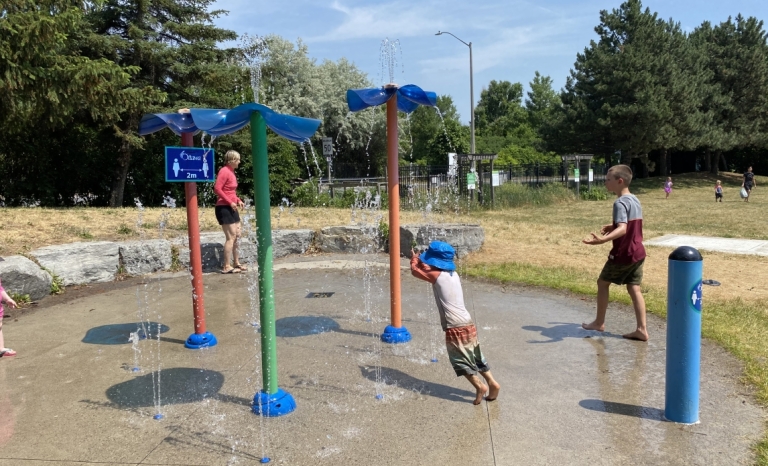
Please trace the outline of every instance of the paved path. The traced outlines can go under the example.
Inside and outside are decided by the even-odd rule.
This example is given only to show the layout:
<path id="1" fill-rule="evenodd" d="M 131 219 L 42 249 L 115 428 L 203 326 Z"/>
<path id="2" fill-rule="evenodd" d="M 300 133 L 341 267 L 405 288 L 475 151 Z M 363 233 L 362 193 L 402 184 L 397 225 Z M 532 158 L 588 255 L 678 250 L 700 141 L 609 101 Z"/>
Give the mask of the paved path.
<path id="1" fill-rule="evenodd" d="M 6 342 L 20 353 L 16 358 L 0 358 L 0 466 L 111 464 L 116 465 L 256 465 L 264 455 L 283 465 L 422 465 L 471 464 L 484 465 L 751 464 L 750 446 L 762 434 L 764 414 L 738 381 L 741 366 L 721 349 L 705 341 L 702 351 L 701 424 L 686 427 L 663 421 L 665 341 L 665 322 L 649 316 L 650 343 L 626 341 L 617 336 L 633 328 L 632 310 L 611 304 L 607 334 L 583 331 L 578 324 L 593 317 L 594 300 L 530 289 L 465 281 L 466 302 L 476 321 L 484 352 L 503 387 L 498 401 L 472 406 L 470 384 L 454 376 L 447 361 L 430 286 L 403 273 L 403 321 L 414 337 L 410 344 L 385 346 L 375 336 L 389 320 L 387 267 L 361 267 L 360 257 L 346 257 L 346 266 L 327 257 L 280 260 L 275 272 L 279 385 L 295 397 L 298 411 L 281 418 L 262 418 L 251 414 L 249 404 L 261 384 L 259 338 L 247 285 L 254 275 L 205 275 L 208 328 L 220 339 L 218 347 L 193 352 L 181 344 L 193 329 L 188 277 L 156 277 L 147 283 L 97 294 L 50 306 L 5 324 Z M 161 338 L 140 341 L 135 352 L 127 337 L 141 319 L 163 323 Z M 316 291 L 335 292 L 330 298 L 305 298 Z M 166 417 L 158 422 L 151 417 L 159 411 Z"/>
<path id="2" fill-rule="evenodd" d="M 764 256 L 768 256 L 768 241 L 760 240 L 739 239 L 682 235 L 670 234 L 648 240 L 644 243 L 647 245 L 677 247 L 682 246 L 690 246 L 702 250 L 717 251 L 738 254 L 747 254 Z"/>

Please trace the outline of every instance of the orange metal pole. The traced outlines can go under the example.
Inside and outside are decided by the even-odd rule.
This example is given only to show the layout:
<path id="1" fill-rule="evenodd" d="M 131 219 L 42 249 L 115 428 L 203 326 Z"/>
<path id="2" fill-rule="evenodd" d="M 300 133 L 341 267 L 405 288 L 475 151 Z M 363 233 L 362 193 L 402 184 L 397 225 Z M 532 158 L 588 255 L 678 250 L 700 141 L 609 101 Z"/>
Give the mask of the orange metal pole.
<path id="1" fill-rule="evenodd" d="M 190 256 L 190 264 L 192 275 L 193 296 L 192 294 L 194 321 L 194 334 L 200 334 L 206 333 L 205 312 L 204 306 L 203 281 L 200 234 L 199 229 L 197 192 L 196 183 L 190 182 L 185 182 L 185 190 Z M 189 147 L 193 146 L 193 133 L 182 133 L 182 146 Z"/>
<path id="2" fill-rule="evenodd" d="M 389 233 L 390 268 L 391 321 L 391 327 L 401 328 L 401 292 L 400 269 L 400 235 L 399 212 L 399 176 L 397 94 L 394 94 L 387 102 L 387 149 L 388 171 Z"/>

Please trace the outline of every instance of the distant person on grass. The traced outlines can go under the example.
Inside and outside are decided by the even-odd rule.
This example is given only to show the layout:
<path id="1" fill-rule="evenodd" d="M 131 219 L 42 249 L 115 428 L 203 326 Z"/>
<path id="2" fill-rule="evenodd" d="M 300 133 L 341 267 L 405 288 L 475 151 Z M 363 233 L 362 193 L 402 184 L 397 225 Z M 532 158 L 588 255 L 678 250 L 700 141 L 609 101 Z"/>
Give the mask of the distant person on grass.
<path id="1" fill-rule="evenodd" d="M 672 179 L 671 177 L 668 177 L 666 183 L 665 181 L 664 190 L 666 194 L 665 200 L 666 199 L 668 199 L 670 194 L 671 194 L 673 184 Z"/>
<path id="2" fill-rule="evenodd" d="M 223 255 L 223 264 L 221 272 L 225 274 L 242 272 L 248 269 L 239 263 L 239 258 L 237 241 L 241 232 L 241 225 L 238 209 L 244 207 L 244 203 L 236 195 L 237 182 L 235 172 L 240 163 L 240 155 L 237 151 L 229 150 L 225 155 L 225 164 L 218 173 L 214 186 L 214 191 L 218 197 L 215 208 L 216 221 L 221 225 L 225 235 L 225 241 Z M 234 262 L 234 266 L 230 266 L 230 257 Z"/>
<path id="3" fill-rule="evenodd" d="M 479 346 L 476 328 L 465 306 L 461 282 L 453 261 L 455 254 L 454 248 L 446 242 L 433 241 L 425 252 L 420 255 L 412 249 L 412 256 L 410 264 L 412 275 L 432 284 L 433 291 L 446 339 L 446 345 L 450 362 L 457 376 L 465 376 L 476 389 L 476 397 L 472 404 L 479 405 L 487 393 L 486 401 L 496 400 L 501 386 L 493 377 Z M 482 381 L 478 373 L 487 381 L 488 388 Z"/>
<path id="4" fill-rule="evenodd" d="M 629 192 L 629 185 L 632 179 L 632 169 L 625 165 L 617 165 L 610 168 L 606 176 L 605 183 L 606 189 L 619 197 L 613 204 L 613 223 L 603 226 L 600 231 L 600 237 L 593 233 L 590 238 L 582 240 L 585 244 L 596 245 L 612 241 L 612 248 L 597 282 L 598 287 L 597 298 L 597 314 L 594 322 L 581 324 L 584 329 L 603 332 L 605 328 L 605 320 L 609 297 L 609 288 L 611 283 L 625 285 L 632 300 L 637 322 L 636 330 L 622 336 L 628 339 L 647 341 L 649 337 L 646 325 L 646 309 L 640 286 L 642 279 L 643 264 L 646 254 L 643 244 L 642 223 L 642 209 L 638 198 Z"/>
<path id="5" fill-rule="evenodd" d="M 746 198 L 744 200 L 745 202 L 749 202 L 749 198 L 752 190 L 756 185 L 754 174 L 752 171 L 752 167 L 750 166 L 743 176 L 744 178 L 742 185 L 742 187 L 746 190 L 747 194 Z"/>
<path id="6" fill-rule="evenodd" d="M 4 311 L 3 302 L 9 304 L 12 308 L 16 308 L 17 306 L 16 302 L 11 298 L 2 286 L 0 282 L 0 358 L 7 357 L 11 357 L 17 354 L 14 350 L 5 347 L 4 342 L 4 338 L 2 330 L 2 322 Z"/>
<path id="7" fill-rule="evenodd" d="M 720 179 L 716 181 L 715 192 L 715 202 L 722 202 L 723 196 L 723 190 Z"/>

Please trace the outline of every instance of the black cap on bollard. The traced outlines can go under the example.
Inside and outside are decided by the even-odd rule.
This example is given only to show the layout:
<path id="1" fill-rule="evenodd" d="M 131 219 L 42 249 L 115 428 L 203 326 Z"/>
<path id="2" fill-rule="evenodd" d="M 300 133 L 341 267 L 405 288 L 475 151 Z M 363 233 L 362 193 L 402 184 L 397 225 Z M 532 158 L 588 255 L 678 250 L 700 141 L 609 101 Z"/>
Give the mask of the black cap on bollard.
<path id="1" fill-rule="evenodd" d="M 702 261 L 703 258 L 697 249 L 689 246 L 680 246 L 671 253 L 668 258 L 670 260 L 685 262 L 689 262 Z"/>

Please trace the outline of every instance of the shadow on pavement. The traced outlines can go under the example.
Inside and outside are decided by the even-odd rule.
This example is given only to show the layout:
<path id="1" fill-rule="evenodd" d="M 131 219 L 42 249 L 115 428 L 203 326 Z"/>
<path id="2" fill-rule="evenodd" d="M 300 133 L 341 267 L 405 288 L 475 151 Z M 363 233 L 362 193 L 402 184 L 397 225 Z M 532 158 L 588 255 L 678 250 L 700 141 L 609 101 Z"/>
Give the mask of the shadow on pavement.
<path id="1" fill-rule="evenodd" d="M 106 345 L 111 345 L 130 344 L 130 334 L 138 331 L 141 339 L 145 339 L 146 337 L 155 338 L 158 332 L 162 334 L 167 332 L 171 329 L 166 325 L 155 322 L 136 322 L 132 323 L 110 324 L 89 329 L 82 340 L 82 343 Z"/>
<path id="2" fill-rule="evenodd" d="M 161 396 L 160 405 L 191 403 L 201 401 L 207 398 L 213 398 L 220 399 L 218 393 L 224 382 L 224 375 L 219 372 L 194 368 L 171 368 L 157 372 L 149 373 L 115 385 L 107 389 L 106 395 L 110 402 L 124 409 L 154 406 L 157 379 L 160 381 L 159 387 Z M 234 401 L 228 396 L 221 396 L 222 401 Z M 238 398 L 237 402 L 242 404 L 242 400 Z"/>
<path id="3" fill-rule="evenodd" d="M 595 333 L 594 331 L 582 329 L 581 324 L 554 322 L 548 322 L 553 325 L 552 327 L 530 326 L 522 326 L 521 328 L 528 331 L 539 332 L 544 337 L 548 338 L 548 340 L 528 340 L 527 343 L 550 343 L 562 341 L 566 338 L 591 338 Z M 621 336 L 606 332 L 600 332 L 596 334 L 602 337 L 621 338 Z"/>
<path id="4" fill-rule="evenodd" d="M 645 419 L 660 421 L 664 421 L 664 410 L 657 408 L 633 405 L 622 403 L 612 402 L 593 399 L 586 399 L 579 402 L 580 407 L 594 411 L 617 414 Z"/>
<path id="5" fill-rule="evenodd" d="M 296 337 L 312 335 L 333 331 L 338 331 L 341 327 L 336 321 L 328 317 L 316 316 L 296 316 L 277 319 L 275 323 L 276 337 Z"/>
<path id="6" fill-rule="evenodd" d="M 381 367 L 380 381 L 390 386 L 396 386 L 406 390 L 414 391 L 423 394 L 451 401 L 458 401 L 470 403 L 474 400 L 475 393 L 445 385 L 422 380 L 395 369 L 385 367 Z M 360 366 L 361 373 L 366 378 L 374 382 L 378 382 L 376 368 Z"/>

